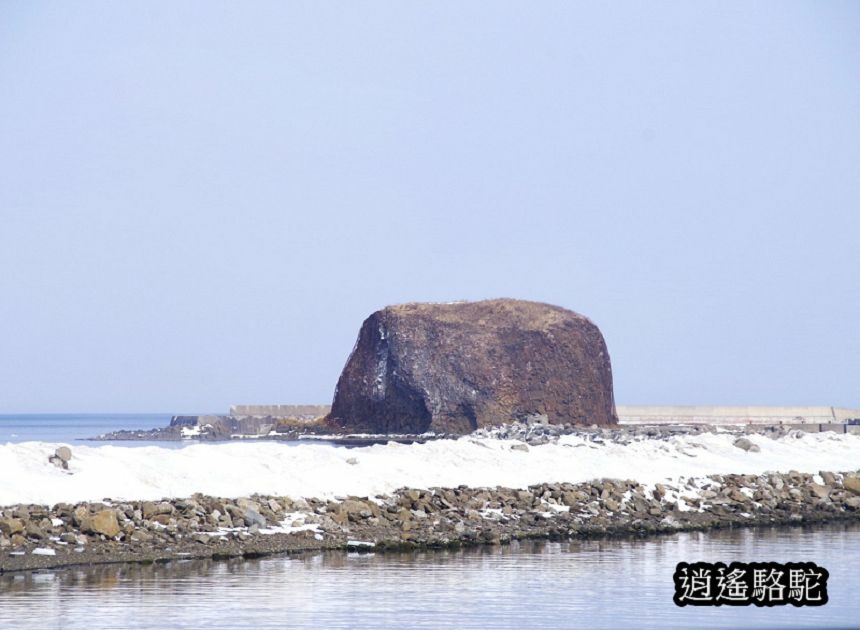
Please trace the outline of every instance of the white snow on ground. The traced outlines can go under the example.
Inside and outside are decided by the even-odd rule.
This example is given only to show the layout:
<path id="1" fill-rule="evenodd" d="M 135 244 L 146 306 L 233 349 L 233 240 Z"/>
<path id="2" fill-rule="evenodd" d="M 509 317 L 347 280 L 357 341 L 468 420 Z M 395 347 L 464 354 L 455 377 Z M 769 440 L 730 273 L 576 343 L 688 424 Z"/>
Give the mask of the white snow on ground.
<path id="1" fill-rule="evenodd" d="M 199 436 L 201 433 L 201 427 L 197 426 L 190 427 L 188 426 L 182 426 L 181 429 L 181 436 L 184 438 L 191 438 L 195 436 Z"/>
<path id="2" fill-rule="evenodd" d="M 259 529 L 257 533 L 267 535 L 281 533 L 290 534 L 305 531 L 309 531 L 315 534 L 315 538 L 322 541 L 322 532 L 318 523 L 305 523 L 308 514 L 304 512 L 290 512 L 285 515 L 281 522 L 277 525 Z M 246 527 L 220 527 L 215 531 L 201 532 L 214 537 L 223 537 L 232 532 L 246 531 Z"/>
<path id="3" fill-rule="evenodd" d="M 576 436 L 563 436 L 558 443 L 529 447 L 528 452 L 510 449 L 520 442 L 491 439 L 462 438 L 407 445 L 393 443 L 350 449 L 312 443 L 297 446 L 268 442 L 201 444 L 178 449 L 155 447 L 82 446 L 71 444 L 73 456 L 67 472 L 47 462 L 59 444 L 35 442 L 0 444 L 0 505 L 111 499 L 151 499 L 188 496 L 196 492 L 234 498 L 259 493 L 296 497 L 374 496 L 405 486 L 420 488 L 457 485 L 522 487 L 541 482 L 580 482 L 598 478 L 634 479 L 647 484 L 683 477 L 700 477 L 715 473 L 754 473 L 795 470 L 804 472 L 860 470 L 860 435 L 824 433 L 770 439 L 762 435 L 747 436 L 762 449 L 757 453 L 747 452 L 731 445 L 736 436 L 723 433 L 678 436 L 665 440 L 644 440 L 621 446 L 610 441 L 598 445 Z"/>

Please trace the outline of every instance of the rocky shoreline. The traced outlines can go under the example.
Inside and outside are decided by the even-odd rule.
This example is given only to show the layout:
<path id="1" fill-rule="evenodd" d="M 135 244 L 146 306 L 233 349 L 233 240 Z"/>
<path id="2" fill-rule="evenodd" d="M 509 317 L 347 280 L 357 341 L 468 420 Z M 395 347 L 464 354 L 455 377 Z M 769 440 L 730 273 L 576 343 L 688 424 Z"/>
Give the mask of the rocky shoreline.
<path id="1" fill-rule="evenodd" d="M 842 520 L 860 520 L 860 470 L 812 474 L 797 472 L 679 478 L 673 482 L 644 485 L 632 480 L 604 479 L 583 483 L 546 483 L 523 488 L 403 488 L 387 496 L 308 499 L 256 495 L 237 499 L 202 496 L 156 501 L 109 501 L 53 505 L 19 505 L 0 508 L 0 573 L 112 562 L 147 562 L 194 558 L 257 557 L 270 554 L 333 549 L 353 549 L 370 551 L 457 547 L 484 544 L 503 544 L 522 539 L 571 539 L 610 536 L 645 536 L 678 531 L 716 528 L 791 525 Z"/>
<path id="2" fill-rule="evenodd" d="M 579 436 L 592 441 L 610 440 L 622 444 L 643 439 L 666 439 L 678 435 L 695 435 L 717 431 L 734 434 L 761 434 L 775 439 L 792 433 L 799 434 L 796 428 L 785 425 L 735 425 L 679 424 L 675 425 L 621 424 L 606 428 L 595 425 L 565 424 L 551 424 L 538 419 L 530 421 L 519 421 L 497 426 L 480 428 L 468 434 L 472 438 L 515 439 L 534 446 L 557 442 L 559 437 L 567 435 Z M 188 427 L 177 424 L 166 427 L 144 430 L 120 430 L 88 438 L 92 441 L 172 441 L 190 440 L 205 442 L 244 441 L 252 440 L 297 441 L 318 441 L 340 445 L 357 446 L 389 442 L 411 443 L 460 438 L 460 434 L 438 433 L 410 434 L 373 434 L 337 433 L 317 425 L 310 425 L 299 428 L 283 429 L 264 434 L 252 433 L 237 434 L 222 430 L 215 431 L 208 425 L 188 431 Z"/>

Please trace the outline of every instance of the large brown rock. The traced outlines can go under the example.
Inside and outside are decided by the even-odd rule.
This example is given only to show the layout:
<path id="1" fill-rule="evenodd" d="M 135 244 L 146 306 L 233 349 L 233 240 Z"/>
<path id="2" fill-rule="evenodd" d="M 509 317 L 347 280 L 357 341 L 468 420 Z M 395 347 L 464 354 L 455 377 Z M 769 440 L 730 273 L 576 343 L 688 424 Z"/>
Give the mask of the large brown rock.
<path id="1" fill-rule="evenodd" d="M 121 531 L 115 511 L 110 509 L 103 509 L 91 515 L 86 516 L 82 521 L 80 527 L 82 532 L 93 534 L 101 534 L 109 538 L 113 538 Z"/>
<path id="2" fill-rule="evenodd" d="M 7 518 L 5 519 L 0 519 L 0 533 L 9 536 L 14 534 L 24 532 L 24 524 L 20 519 L 14 518 Z"/>
<path id="3" fill-rule="evenodd" d="M 405 304 L 378 310 L 363 322 L 356 345 L 339 379 L 328 423 L 340 429 L 378 433 L 469 432 L 476 428 L 544 415 L 550 423 L 616 424 L 610 361 L 603 337 L 597 327 L 584 316 L 556 306 L 509 299 L 498 299 L 470 303 L 436 304 Z"/>

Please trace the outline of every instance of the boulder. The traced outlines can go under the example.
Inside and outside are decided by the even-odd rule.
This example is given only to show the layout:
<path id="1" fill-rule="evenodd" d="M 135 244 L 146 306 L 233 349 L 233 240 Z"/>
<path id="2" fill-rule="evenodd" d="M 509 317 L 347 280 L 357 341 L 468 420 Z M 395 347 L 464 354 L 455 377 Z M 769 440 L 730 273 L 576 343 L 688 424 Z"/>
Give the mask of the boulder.
<path id="1" fill-rule="evenodd" d="M 616 424 L 610 360 L 604 340 L 597 326 L 580 314 L 552 305 L 515 300 L 501 299 L 468 303 L 397 305 L 377 311 L 363 322 L 356 345 L 338 381 L 328 422 L 334 429 L 378 433 L 469 432 L 477 428 L 540 417 L 552 424 L 570 423 L 608 425 Z"/>
<path id="2" fill-rule="evenodd" d="M 243 516 L 246 526 L 251 526 L 255 525 L 259 527 L 266 527 L 266 519 L 256 510 L 250 507 L 249 507 L 244 510 Z"/>
<path id="3" fill-rule="evenodd" d="M 7 518 L 3 519 L 0 519 L 0 532 L 7 536 L 11 536 L 20 533 L 24 531 L 24 524 L 21 519 L 13 518 Z"/>
<path id="4" fill-rule="evenodd" d="M 31 522 L 26 523 L 25 530 L 25 535 L 30 538 L 39 540 L 44 539 L 48 537 L 46 533 L 35 523 Z"/>
<path id="5" fill-rule="evenodd" d="M 48 462 L 59 468 L 66 470 L 68 469 L 68 462 L 63 460 L 56 455 L 52 455 L 48 457 Z"/>
<path id="6" fill-rule="evenodd" d="M 112 538 L 121 532 L 115 511 L 110 509 L 104 509 L 84 518 L 81 523 L 81 530 L 83 533 L 100 534 Z"/>
<path id="7" fill-rule="evenodd" d="M 760 447 L 745 437 L 738 437 L 733 443 L 734 446 L 743 450 L 750 452 L 760 452 Z"/>
<path id="8" fill-rule="evenodd" d="M 809 490 L 811 494 L 818 498 L 826 498 L 829 496 L 830 490 L 827 486 L 814 483 L 809 484 Z"/>
<path id="9" fill-rule="evenodd" d="M 68 463 L 72 457 L 71 449 L 66 446 L 59 446 L 55 451 L 55 456 L 59 458 L 62 461 Z"/>
<path id="10" fill-rule="evenodd" d="M 75 507 L 72 513 L 73 522 L 76 526 L 80 526 L 83 522 L 89 515 L 89 510 L 88 506 L 84 504 Z"/>
<path id="11" fill-rule="evenodd" d="M 144 519 L 149 519 L 159 515 L 171 515 L 175 510 L 174 506 L 169 501 L 162 501 L 157 503 L 148 501 L 141 504 L 141 512 Z"/>
<path id="12" fill-rule="evenodd" d="M 856 494 L 860 494 L 860 478 L 856 477 L 846 477 L 843 481 L 843 487 L 848 490 Z"/>

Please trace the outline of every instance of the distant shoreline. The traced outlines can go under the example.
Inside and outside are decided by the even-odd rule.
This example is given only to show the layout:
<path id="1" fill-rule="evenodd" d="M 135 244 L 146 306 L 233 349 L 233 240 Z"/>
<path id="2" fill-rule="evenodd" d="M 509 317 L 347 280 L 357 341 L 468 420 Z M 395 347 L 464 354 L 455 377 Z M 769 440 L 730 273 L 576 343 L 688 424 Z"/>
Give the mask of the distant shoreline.
<path id="1" fill-rule="evenodd" d="M 247 439 L 298 440 L 311 438 L 325 439 L 333 443 L 349 442 L 353 445 L 370 444 L 385 440 L 409 442 L 452 437 L 448 435 L 357 435 L 353 432 L 335 430 L 323 420 L 330 410 L 329 405 L 233 405 L 226 415 L 173 415 L 168 426 L 143 430 L 128 429 L 113 431 L 86 439 L 90 441 L 179 441 L 185 439 L 216 441 Z M 698 405 L 652 406 L 618 405 L 616 409 L 619 422 L 615 425 L 601 425 L 607 428 L 637 426 L 668 426 L 747 427 L 753 429 L 776 427 L 812 432 L 829 431 L 860 434 L 860 409 L 825 406 L 718 406 Z M 550 426 L 585 426 L 589 425 L 554 424 Z"/>

